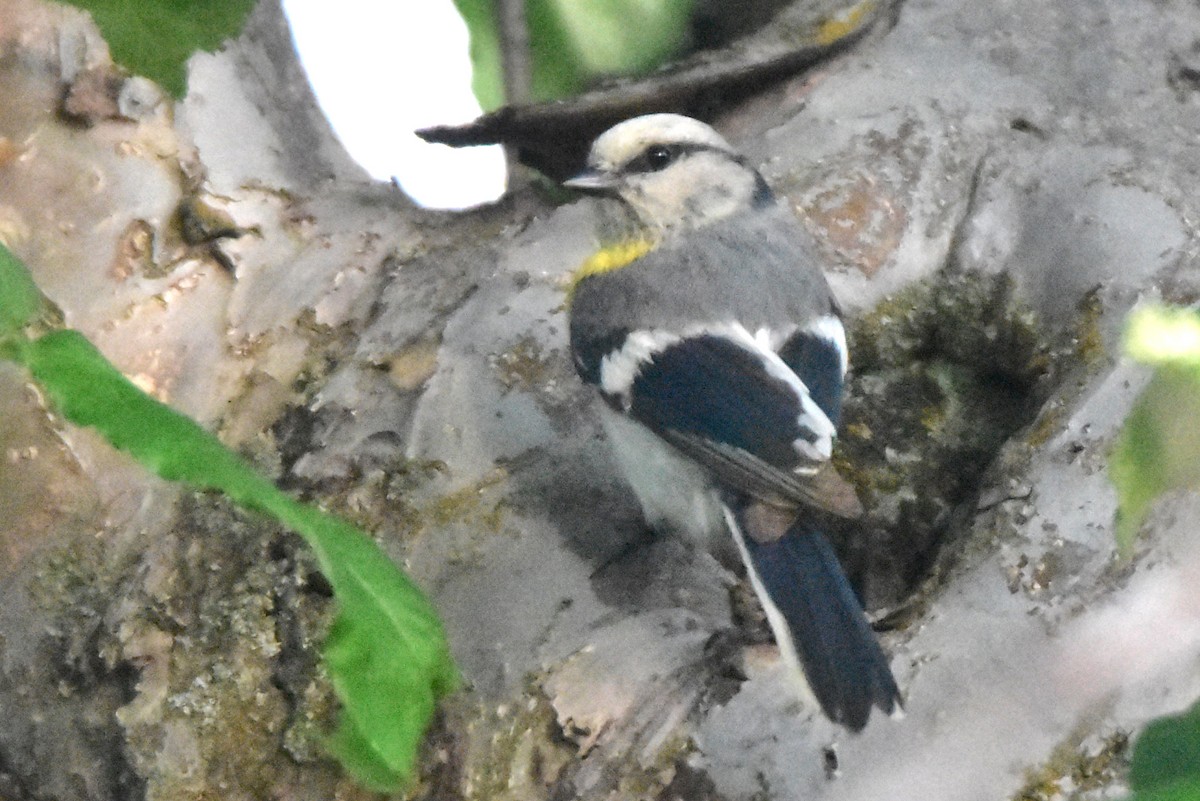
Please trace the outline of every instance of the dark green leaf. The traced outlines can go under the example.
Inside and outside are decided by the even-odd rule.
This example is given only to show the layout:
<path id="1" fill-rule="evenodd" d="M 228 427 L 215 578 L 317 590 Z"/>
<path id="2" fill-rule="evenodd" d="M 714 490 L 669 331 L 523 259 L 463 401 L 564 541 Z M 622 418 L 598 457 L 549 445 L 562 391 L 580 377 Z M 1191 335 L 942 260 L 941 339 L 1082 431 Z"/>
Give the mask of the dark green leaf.
<path id="1" fill-rule="evenodd" d="M 1200 801 L 1200 780 L 1194 779 L 1183 780 L 1170 785 L 1160 787 L 1150 790 L 1136 792 L 1128 801 Z"/>
<path id="2" fill-rule="evenodd" d="M 227 40 L 237 35 L 255 4 L 254 0 L 100 0 L 66 0 L 72 4 L 89 11 L 109 46 L 113 60 L 137 74 L 150 78 L 177 99 L 186 92 L 186 61 L 196 50 L 214 51 Z"/>
<path id="3" fill-rule="evenodd" d="M 1177 795 L 1180 788 L 1200 789 L 1200 703 L 1180 715 L 1161 718 L 1150 723 L 1139 737 L 1135 745 L 1130 770 L 1130 784 L 1140 801 L 1152 798 L 1200 798 L 1200 795 Z"/>

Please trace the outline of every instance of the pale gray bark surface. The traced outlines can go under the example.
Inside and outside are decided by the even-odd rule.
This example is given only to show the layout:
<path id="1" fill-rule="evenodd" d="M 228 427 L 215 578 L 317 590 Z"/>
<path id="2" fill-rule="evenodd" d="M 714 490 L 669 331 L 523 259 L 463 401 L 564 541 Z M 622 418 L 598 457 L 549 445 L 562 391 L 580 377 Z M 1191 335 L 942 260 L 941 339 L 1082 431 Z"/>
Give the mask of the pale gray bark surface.
<path id="1" fill-rule="evenodd" d="M 330 138 L 284 45 L 277 5 L 263 4 L 244 37 L 220 54 L 194 58 L 188 99 L 172 108 L 141 81 L 124 81 L 120 113 L 69 126 L 56 114 L 64 86 L 107 63 L 103 44 L 82 14 L 28 0 L 0 0 L 0 234 L 67 318 L 139 384 L 219 433 L 281 482 L 368 526 L 436 601 L 467 683 L 438 722 L 415 795 L 431 798 L 973 799 L 1112 796 L 1121 790 L 1122 735 L 1200 696 L 1199 503 L 1182 495 L 1160 504 L 1131 565 L 1115 562 L 1107 452 L 1148 373 L 1117 356 L 1122 316 L 1141 299 L 1196 299 L 1200 105 L 1193 71 L 1200 13 L 1193 3 L 908 2 L 888 28 L 808 76 L 770 88 L 717 122 L 794 204 L 828 248 L 831 284 L 856 324 L 854 419 L 844 438 L 872 517 L 842 542 L 871 607 L 894 613 L 883 640 L 907 701 L 907 714 L 848 737 L 793 698 L 735 572 L 670 537 L 648 538 L 615 475 L 565 349 L 564 281 L 595 246 L 596 201 L 551 206 L 533 191 L 462 216 L 418 211 L 392 187 L 369 184 Z M 21 370 L 0 364 L 0 778 L 0 799 L 328 798 L 355 792 L 321 753 L 317 733 L 332 720 L 332 701 L 314 653 L 330 611 L 326 590 L 295 536 L 159 481 L 47 410 Z M 953 451 L 982 421 L 896 388 L 950 386 L 963 374 L 986 377 L 991 364 L 1000 383 L 966 399 L 1018 389 L 998 448 Z M 209 241 L 180 233 L 181 203 L 241 235 Z M 880 440 L 879 407 L 911 408 L 913 422 Z M 938 487 L 970 476 L 953 494 Z"/>

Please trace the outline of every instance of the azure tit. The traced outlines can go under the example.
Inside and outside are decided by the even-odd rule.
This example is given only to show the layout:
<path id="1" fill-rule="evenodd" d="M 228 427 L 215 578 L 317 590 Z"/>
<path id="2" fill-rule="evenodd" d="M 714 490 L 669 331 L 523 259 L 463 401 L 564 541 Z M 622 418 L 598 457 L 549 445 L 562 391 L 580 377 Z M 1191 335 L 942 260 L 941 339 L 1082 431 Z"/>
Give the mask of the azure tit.
<path id="1" fill-rule="evenodd" d="M 834 474 L 830 462 L 849 357 L 838 307 L 825 281 L 814 242 L 785 204 L 779 203 L 759 173 L 708 125 L 680 115 L 657 114 L 630 119 L 604 132 L 592 145 L 586 169 L 566 185 L 615 195 L 631 208 L 644 231 L 636 246 L 626 243 L 591 260 L 578 272 L 570 299 L 570 343 L 578 374 L 597 389 L 614 454 L 651 525 L 688 535 L 707 545 L 732 538 L 787 665 L 810 687 L 826 716 L 855 732 L 863 728 L 873 708 L 897 714 L 902 703 L 889 664 L 829 543 L 815 524 L 814 510 L 853 518 L 860 510 L 852 490 Z"/>

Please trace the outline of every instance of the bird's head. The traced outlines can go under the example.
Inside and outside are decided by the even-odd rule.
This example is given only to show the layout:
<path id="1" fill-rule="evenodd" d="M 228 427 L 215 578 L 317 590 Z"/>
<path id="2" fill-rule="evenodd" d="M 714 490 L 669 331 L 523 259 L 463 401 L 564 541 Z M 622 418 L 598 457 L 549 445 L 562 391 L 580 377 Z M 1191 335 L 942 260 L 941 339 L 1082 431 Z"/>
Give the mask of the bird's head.
<path id="1" fill-rule="evenodd" d="M 674 114 L 652 114 L 624 121 L 604 132 L 592 145 L 585 170 L 565 183 L 569 187 L 613 193 L 629 204 L 648 227 L 655 228 L 697 227 L 771 201 L 771 192 L 757 171 L 711 127 L 691 118 Z"/>

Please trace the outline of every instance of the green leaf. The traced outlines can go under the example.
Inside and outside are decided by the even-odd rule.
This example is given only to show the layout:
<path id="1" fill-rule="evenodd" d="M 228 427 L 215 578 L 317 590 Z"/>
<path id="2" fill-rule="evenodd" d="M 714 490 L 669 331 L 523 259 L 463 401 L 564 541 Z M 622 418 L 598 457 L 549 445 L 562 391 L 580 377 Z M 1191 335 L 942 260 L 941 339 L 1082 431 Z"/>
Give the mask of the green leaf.
<path id="1" fill-rule="evenodd" d="M 0 340 L 17 332 L 37 316 L 42 307 L 42 297 L 24 265 L 0 242 Z"/>
<path id="2" fill-rule="evenodd" d="M 323 646 L 323 657 L 343 708 L 339 729 L 329 740 L 330 750 L 363 785 L 380 792 L 392 792 L 403 787 L 415 761 L 421 738 L 433 715 L 437 698 L 453 690 L 458 681 L 437 615 L 425 597 L 372 542 L 343 521 L 296 502 L 280 493 L 280 504 L 272 510 L 284 522 L 305 534 L 340 603 L 340 612 Z"/>
<path id="3" fill-rule="evenodd" d="M 1200 780 L 1192 779 L 1178 782 L 1151 790 L 1137 792 L 1126 801 L 1197 801 L 1200 797 Z"/>
<path id="4" fill-rule="evenodd" d="M 505 104 L 505 94 L 497 18 L 494 0 L 453 0 L 469 31 L 469 54 L 472 66 L 472 90 L 482 109 L 487 113 Z"/>
<path id="5" fill-rule="evenodd" d="M 306 538 L 332 587 L 338 604 L 338 614 L 322 652 L 342 708 L 338 729 L 329 739 L 330 750 L 359 781 L 378 791 L 400 790 L 411 774 L 421 739 L 432 717 L 436 700 L 454 688 L 457 679 L 441 624 L 427 599 L 366 535 L 344 521 L 296 501 L 262 477 L 195 422 L 150 397 L 133 385 L 78 332 L 63 329 L 17 345 L 16 352 L 64 416 L 76 424 L 96 427 L 114 446 L 126 451 L 161 476 L 204 488 L 221 490 L 241 505 L 271 514 Z"/>
<path id="6" fill-rule="evenodd" d="M 175 98 L 181 98 L 186 92 L 186 61 L 196 50 L 214 51 L 228 39 L 237 35 L 256 0 L 83 0 L 66 0 L 71 4 L 89 11 L 109 46 L 113 60 L 132 71 L 156 82 Z"/>
<path id="7" fill-rule="evenodd" d="M 1193 309 L 1152 306 L 1144 306 L 1131 312 L 1127 321 L 1124 346 L 1127 353 L 1133 358 L 1147 364 L 1168 366 L 1200 368 L 1200 313 Z"/>
<path id="8" fill-rule="evenodd" d="M 84 336 L 75 330 L 59 330 L 22 345 L 19 356 L 65 417 L 79 425 L 96 427 L 112 445 L 133 455 L 138 461 L 162 477 L 187 482 L 201 488 L 222 490 L 241 503 L 275 490 L 272 484 L 256 474 L 213 436 L 189 418 L 150 397 L 125 378 Z"/>
<path id="9" fill-rule="evenodd" d="M 686 44 L 693 0 L 526 0 L 526 20 L 529 32 L 533 101 L 546 101 L 576 94 L 602 76 L 644 74 L 681 52 Z M 492 111 L 505 103 L 501 54 L 495 0 L 453 0 L 469 31 L 473 75 L 472 88 L 484 111 Z"/>
<path id="10" fill-rule="evenodd" d="M 534 48 L 535 69 L 539 56 L 545 59 L 545 71 L 551 71 L 569 56 L 577 62 L 580 70 L 587 79 L 603 75 L 631 75 L 645 73 L 681 52 L 686 44 L 694 0 L 608 0 L 604 2 L 581 3 L 576 0 L 543 0 L 536 5 L 545 7 L 544 25 L 557 25 L 562 41 L 570 50 L 561 54 L 552 52 L 552 48 Z M 531 13 L 530 26 L 534 36 L 538 33 Z"/>
<path id="11" fill-rule="evenodd" d="M 1200 416 L 1200 316 L 1190 309 L 1141 309 L 1131 316 L 1126 334 L 1126 351 L 1140 360 L 1158 365 L 1158 369 L 1131 412 L 1116 443 L 1109 462 L 1109 477 L 1118 492 L 1116 536 L 1121 553 L 1130 554 L 1138 529 L 1152 504 L 1162 493 L 1177 489 L 1200 487 L 1200 428 L 1195 422 Z"/>
<path id="12" fill-rule="evenodd" d="M 1150 723 L 1139 737 L 1135 745 L 1130 768 L 1130 787 L 1134 790 L 1137 801 L 1172 801 L 1176 799 L 1200 799 L 1200 702 L 1180 715 L 1161 718 Z"/>

